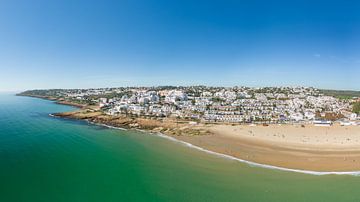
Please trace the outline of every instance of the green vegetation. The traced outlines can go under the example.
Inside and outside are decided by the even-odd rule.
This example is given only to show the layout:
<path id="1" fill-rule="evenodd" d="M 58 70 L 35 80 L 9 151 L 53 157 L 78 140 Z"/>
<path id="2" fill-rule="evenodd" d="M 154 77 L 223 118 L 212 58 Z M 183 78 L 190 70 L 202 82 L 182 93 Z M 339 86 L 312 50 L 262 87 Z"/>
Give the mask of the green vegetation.
<path id="1" fill-rule="evenodd" d="M 195 99 L 192 99 L 191 101 L 192 105 L 195 105 L 196 103 Z"/>
<path id="2" fill-rule="evenodd" d="M 213 97 L 212 100 L 214 102 L 224 102 L 225 100 L 221 98 L 217 97 Z"/>
<path id="3" fill-rule="evenodd" d="M 21 93 L 17 94 L 19 95 L 30 96 L 49 96 L 47 97 L 54 96 L 59 96 L 62 92 L 64 90 L 58 89 L 53 89 L 49 90 L 31 90 L 25 91 Z"/>
<path id="4" fill-rule="evenodd" d="M 323 89 L 319 91 L 321 93 L 328 96 L 332 96 L 336 97 L 340 99 L 352 99 L 354 97 L 360 97 L 360 91 L 356 91 L 340 90 L 325 90 Z"/>
<path id="5" fill-rule="evenodd" d="M 357 102 L 353 104 L 353 112 L 359 114 L 360 114 L 360 102 Z"/>

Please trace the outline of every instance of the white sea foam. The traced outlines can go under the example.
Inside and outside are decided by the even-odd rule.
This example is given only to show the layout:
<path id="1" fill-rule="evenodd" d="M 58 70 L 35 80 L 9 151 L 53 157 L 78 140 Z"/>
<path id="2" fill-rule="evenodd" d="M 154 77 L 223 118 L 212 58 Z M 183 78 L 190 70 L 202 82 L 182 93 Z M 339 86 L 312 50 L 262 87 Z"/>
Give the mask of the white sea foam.
<path id="1" fill-rule="evenodd" d="M 156 133 L 156 135 L 185 145 L 192 148 L 211 154 L 225 158 L 237 161 L 248 164 L 249 165 L 259 167 L 284 171 L 302 173 L 306 174 L 319 175 L 349 175 L 360 176 L 360 171 L 346 171 L 342 172 L 330 171 L 313 171 L 309 170 L 293 169 L 275 166 L 253 162 L 238 158 L 228 155 L 208 150 L 203 148 L 184 141 L 179 140 L 175 138 L 165 135 L 161 133 Z"/>
<path id="2" fill-rule="evenodd" d="M 121 130 L 127 131 L 129 129 L 118 127 L 116 127 L 104 124 L 94 122 L 87 120 L 83 120 L 86 121 L 91 124 L 100 126 L 112 129 Z M 58 116 L 51 114 L 49 114 L 49 116 L 54 117 L 58 117 Z"/>
<path id="3" fill-rule="evenodd" d="M 97 125 L 108 128 L 112 129 L 121 130 L 127 131 L 128 130 L 124 128 L 111 126 L 104 124 L 97 123 L 89 121 L 89 123 L 96 125 Z"/>

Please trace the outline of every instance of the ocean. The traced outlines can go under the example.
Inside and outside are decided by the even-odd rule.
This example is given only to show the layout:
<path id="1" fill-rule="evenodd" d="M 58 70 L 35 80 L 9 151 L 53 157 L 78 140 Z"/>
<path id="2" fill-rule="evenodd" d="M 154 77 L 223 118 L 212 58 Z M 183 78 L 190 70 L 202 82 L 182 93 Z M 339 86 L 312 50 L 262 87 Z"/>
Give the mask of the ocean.
<path id="1" fill-rule="evenodd" d="M 0 94 L 0 202 L 25 201 L 48 202 L 65 201 L 196 201 L 304 201 L 360 201 L 360 176 L 344 175 L 316 175 L 300 173 L 257 167 L 197 150 L 180 143 L 156 135 L 138 131 L 127 131 L 108 128 L 83 121 L 77 121 L 48 116 L 52 113 L 75 110 L 73 107 L 55 104 L 54 102 L 35 98 L 20 97 L 9 94 Z"/>

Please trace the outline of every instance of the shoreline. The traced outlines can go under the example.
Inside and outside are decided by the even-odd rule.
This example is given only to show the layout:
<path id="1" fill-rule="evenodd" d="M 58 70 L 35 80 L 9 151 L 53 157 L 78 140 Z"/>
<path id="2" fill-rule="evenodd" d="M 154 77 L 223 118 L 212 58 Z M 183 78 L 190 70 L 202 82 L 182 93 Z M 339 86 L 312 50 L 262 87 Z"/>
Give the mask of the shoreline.
<path id="1" fill-rule="evenodd" d="M 317 175 L 347 175 L 360 176 L 360 170 L 346 171 L 321 171 L 311 170 L 299 169 L 295 169 L 284 167 L 277 166 L 250 161 L 240 158 L 226 154 L 213 151 L 190 143 L 177 138 L 173 136 L 167 135 L 163 133 L 158 132 L 135 129 L 136 131 L 140 131 L 140 132 L 159 136 L 160 137 L 176 142 L 188 147 L 194 149 L 210 154 L 215 155 L 219 157 L 237 161 L 252 166 L 276 170 L 306 174 Z M 119 130 L 123 130 L 127 131 L 128 129 L 99 123 L 88 121 L 88 123 L 108 128 L 113 129 Z"/>
<path id="2" fill-rule="evenodd" d="M 137 131 L 153 135 L 178 143 L 182 144 L 184 146 L 213 155 L 223 158 L 236 161 L 247 164 L 247 165 L 257 167 L 275 170 L 279 170 L 282 171 L 299 173 L 304 174 L 317 175 L 321 176 L 322 175 L 345 175 L 360 176 L 360 170 L 350 171 L 316 171 L 310 170 L 294 169 L 283 167 L 276 166 L 254 162 L 239 158 L 226 154 L 220 153 L 206 149 L 202 147 L 197 146 L 190 143 L 162 133 L 142 130 L 138 129 L 135 130 Z M 128 129 L 102 124 L 97 123 L 88 121 L 88 123 L 112 129 L 128 131 Z M 54 115 L 53 115 L 55 117 L 59 117 Z"/>
<path id="3" fill-rule="evenodd" d="M 177 123 L 166 120 L 154 120 L 142 118 L 116 117 L 111 117 L 102 113 L 87 111 L 83 109 L 77 111 L 52 114 L 56 117 L 83 120 L 85 120 L 93 124 L 115 129 L 127 130 L 132 129 L 165 137 L 202 151 L 255 166 L 286 171 L 290 171 L 302 173 L 319 175 L 334 174 L 360 175 L 360 150 L 358 146 L 353 150 L 339 151 L 345 148 L 348 149 L 348 145 L 333 147 L 335 145 L 329 145 L 329 150 L 314 149 L 314 145 L 308 148 L 291 148 L 295 145 L 290 144 L 292 140 L 291 136 L 280 144 L 276 141 L 272 142 L 263 137 L 255 137 L 258 139 L 246 139 L 243 134 L 236 136 L 229 131 L 231 127 L 248 127 L 259 130 L 262 128 L 270 131 L 275 130 L 268 126 L 249 126 L 239 125 L 235 126 L 229 125 L 216 125 L 212 124 L 208 125 L 200 124 L 194 126 L 187 123 Z M 287 132 L 287 129 L 295 126 L 281 125 L 281 130 Z M 328 130 L 333 130 L 341 126 L 333 126 L 324 129 Z M 353 163 L 347 160 L 348 157 L 356 157 Z M 250 154 L 256 154 L 257 158 L 249 158 Z M 355 132 L 360 132 L 358 126 L 353 126 L 356 127 Z M 220 132 L 215 130 L 217 126 L 221 128 Z M 346 155 L 343 162 L 341 157 Z M 290 159 L 290 163 L 283 162 Z M 323 126 L 318 129 L 324 130 Z M 312 128 L 306 125 L 305 128 Z M 228 131 L 224 130 L 224 126 Z M 284 145 L 290 148 L 283 147 Z M 355 146 L 360 145 L 356 143 Z M 344 126 L 341 130 L 345 129 Z"/>
<path id="4" fill-rule="evenodd" d="M 299 173 L 317 175 L 347 175 L 360 176 L 360 170 L 358 171 L 316 171 L 310 170 L 294 169 L 276 166 L 249 161 L 229 155 L 212 151 L 192 144 L 175 138 L 161 133 L 158 134 L 158 136 L 164 138 L 183 144 L 193 149 L 199 150 L 204 152 L 224 158 L 237 161 L 252 166 L 263 168 L 276 170 Z"/>
<path id="5" fill-rule="evenodd" d="M 320 172 L 347 172 L 360 171 L 360 154 L 359 143 L 352 145 L 344 145 L 336 143 L 329 144 L 312 140 L 308 142 L 299 142 L 295 143 L 290 141 L 292 136 L 298 137 L 298 134 L 291 132 L 294 131 L 301 133 L 299 129 L 293 126 L 280 126 L 276 129 L 270 127 L 256 126 L 210 126 L 210 129 L 215 135 L 188 137 L 184 136 L 174 137 L 177 139 L 211 151 L 232 156 L 232 157 L 255 163 L 290 169 L 315 171 Z M 357 126 L 350 128 L 336 126 L 332 128 L 318 128 L 325 136 L 334 134 L 326 134 L 326 130 L 345 131 L 355 132 L 354 136 L 359 136 L 360 128 Z M 278 136 L 274 136 L 264 137 L 266 133 L 275 134 L 280 130 L 288 134 L 280 141 Z M 312 131 L 306 138 L 313 136 L 318 132 L 309 126 L 307 132 Z M 239 128 L 241 127 L 247 129 L 251 128 L 252 132 L 242 131 L 233 131 L 234 128 Z M 337 133 L 335 137 L 343 136 L 347 136 Z M 260 131 L 263 136 L 259 135 Z M 251 132 L 255 133 L 254 137 Z M 263 132 L 265 129 L 267 132 Z"/>

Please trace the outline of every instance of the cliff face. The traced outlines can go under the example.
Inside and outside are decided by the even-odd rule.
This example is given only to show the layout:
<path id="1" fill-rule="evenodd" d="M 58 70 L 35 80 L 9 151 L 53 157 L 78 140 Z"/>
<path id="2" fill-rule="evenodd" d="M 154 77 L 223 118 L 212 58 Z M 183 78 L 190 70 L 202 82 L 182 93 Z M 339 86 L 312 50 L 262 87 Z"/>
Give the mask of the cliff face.
<path id="1" fill-rule="evenodd" d="M 189 125 L 187 122 L 178 122 L 172 119 L 156 119 L 136 117 L 131 117 L 123 115 L 119 116 L 112 116 L 104 114 L 103 112 L 90 109 L 82 109 L 77 111 L 69 112 L 57 113 L 52 115 L 59 117 L 81 120 L 86 120 L 95 123 L 103 124 L 115 127 L 130 129 L 138 129 L 147 130 L 151 132 L 160 132 L 169 135 L 184 135 L 188 136 L 197 135 L 206 135 L 211 133 L 202 127 Z"/>
<path id="2" fill-rule="evenodd" d="M 74 106 L 80 108 L 79 110 L 68 112 L 57 113 L 51 114 L 57 117 L 67 118 L 72 119 L 80 120 L 84 120 L 95 123 L 108 125 L 109 126 L 124 128 L 129 129 L 138 129 L 147 130 L 151 132 L 160 132 L 169 135 L 185 136 L 202 135 L 207 135 L 211 133 L 204 127 L 196 125 L 191 125 L 186 121 L 181 121 L 174 119 L 169 118 L 143 117 L 136 117 L 123 115 L 115 116 L 111 116 L 106 114 L 102 112 L 98 106 L 89 105 L 76 103 L 56 97 L 24 92 L 17 95 L 20 96 L 24 96 L 33 97 L 55 101 L 57 104 L 61 104 Z"/>

